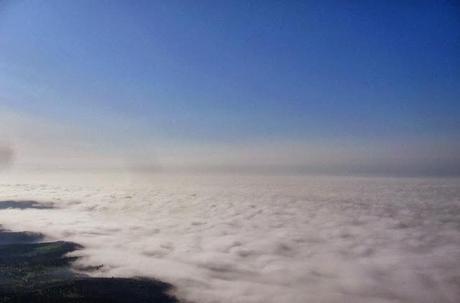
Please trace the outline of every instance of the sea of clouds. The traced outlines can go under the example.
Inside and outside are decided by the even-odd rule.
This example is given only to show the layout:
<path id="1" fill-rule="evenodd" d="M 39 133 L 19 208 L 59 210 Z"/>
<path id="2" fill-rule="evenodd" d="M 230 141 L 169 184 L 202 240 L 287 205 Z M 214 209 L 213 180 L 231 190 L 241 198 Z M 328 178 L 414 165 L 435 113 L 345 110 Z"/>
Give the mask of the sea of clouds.
<path id="1" fill-rule="evenodd" d="M 317 302 L 331 303 L 336 302 L 460 302 L 460 181 L 455 179 L 316 177 L 204 176 L 200 177 L 152 176 L 113 178 L 80 176 L 45 178 L 39 177 L 30 182 L 23 178 L 14 178 L 4 174 L 0 178 L 0 201 L 15 200 L 33 200 L 54 205 L 48 209 L 0 209 L 0 223 L 4 228 L 41 232 L 53 239 L 75 241 L 86 247 L 75 254 L 82 256 L 75 267 L 105 265 L 94 275 L 109 276 L 149 276 L 175 284 L 177 296 L 187 301 L 200 303 L 223 302 L 290 302 L 294 303 Z"/>

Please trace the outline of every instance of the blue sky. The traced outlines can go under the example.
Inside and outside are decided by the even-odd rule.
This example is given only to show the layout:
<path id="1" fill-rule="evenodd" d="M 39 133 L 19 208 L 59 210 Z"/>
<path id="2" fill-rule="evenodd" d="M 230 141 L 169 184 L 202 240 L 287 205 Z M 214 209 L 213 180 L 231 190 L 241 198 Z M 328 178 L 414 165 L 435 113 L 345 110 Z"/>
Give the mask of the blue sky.
<path id="1" fill-rule="evenodd" d="M 372 171 L 406 163 L 411 171 L 441 171 L 459 166 L 460 111 L 460 6 L 452 1 L 135 1 L 4 1 L 0 5 L 0 105 L 9 116 L 19 116 L 30 127 L 35 119 L 54 134 L 61 125 L 79 134 L 67 140 L 91 146 L 83 158 L 91 153 L 110 154 L 140 154 L 148 162 L 151 151 L 172 163 L 188 157 L 190 163 L 216 165 L 245 165 L 326 166 L 332 162 L 337 169 Z M 20 134 L 26 127 L 16 121 L 15 126 Z M 53 144 L 40 137 L 37 144 Z M 17 141 L 14 134 L 3 141 Z"/>

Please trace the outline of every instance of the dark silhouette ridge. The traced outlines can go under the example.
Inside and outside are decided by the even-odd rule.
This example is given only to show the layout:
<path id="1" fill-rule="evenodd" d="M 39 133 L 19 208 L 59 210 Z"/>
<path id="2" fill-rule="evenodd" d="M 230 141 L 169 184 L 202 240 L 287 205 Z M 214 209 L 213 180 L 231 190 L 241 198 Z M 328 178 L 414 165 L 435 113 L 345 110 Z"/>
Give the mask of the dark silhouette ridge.
<path id="1" fill-rule="evenodd" d="M 20 201 L 14 200 L 7 200 L 3 201 L 0 201 L 0 209 L 50 209 L 54 208 L 53 203 L 45 203 L 29 200 Z"/>

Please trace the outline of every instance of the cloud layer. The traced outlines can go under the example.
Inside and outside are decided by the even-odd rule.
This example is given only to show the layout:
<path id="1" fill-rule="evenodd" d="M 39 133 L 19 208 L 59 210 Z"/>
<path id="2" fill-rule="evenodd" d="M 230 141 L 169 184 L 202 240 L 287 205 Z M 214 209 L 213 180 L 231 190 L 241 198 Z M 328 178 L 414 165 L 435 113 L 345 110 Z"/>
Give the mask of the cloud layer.
<path id="1" fill-rule="evenodd" d="M 0 221 L 6 228 L 42 232 L 56 238 L 75 241 L 85 246 L 80 265 L 105 265 L 98 275 L 109 276 L 145 275 L 163 279 L 176 285 L 179 297 L 198 302 L 336 302 L 457 302 L 460 298 L 460 224 L 460 182 L 453 179 L 425 179 L 276 177 L 186 177 L 156 176 L 131 179 L 98 176 L 92 180 L 83 176 L 49 178 L 40 177 L 36 181 L 19 184 L 12 178 L 2 180 L 0 192 L 3 200 L 31 199 L 54 203 L 55 209 L 5 209 L 0 211 Z"/>

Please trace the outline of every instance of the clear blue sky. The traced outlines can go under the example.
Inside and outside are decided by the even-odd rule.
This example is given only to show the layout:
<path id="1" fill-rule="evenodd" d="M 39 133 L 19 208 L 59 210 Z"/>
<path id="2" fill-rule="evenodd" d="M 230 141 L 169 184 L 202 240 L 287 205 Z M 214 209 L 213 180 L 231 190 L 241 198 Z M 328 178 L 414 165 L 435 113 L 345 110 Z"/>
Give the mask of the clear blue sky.
<path id="1" fill-rule="evenodd" d="M 114 124 L 114 117 L 119 117 L 136 127 L 120 133 L 121 139 L 160 140 L 210 146 L 240 146 L 254 142 L 282 142 L 299 145 L 315 142 L 315 150 L 333 149 L 341 144 L 368 146 L 369 154 L 379 146 L 377 142 L 410 142 L 412 150 L 435 144 L 456 145 L 460 138 L 460 5 L 454 1 L 1 1 L 0 6 L 0 105 L 11 111 L 77 127 L 96 128 Z M 444 160 L 443 166 L 457 165 L 456 147 L 445 152 L 440 146 L 428 156 L 424 155 L 419 159 Z M 379 157 L 391 160 L 392 149 Z"/>

